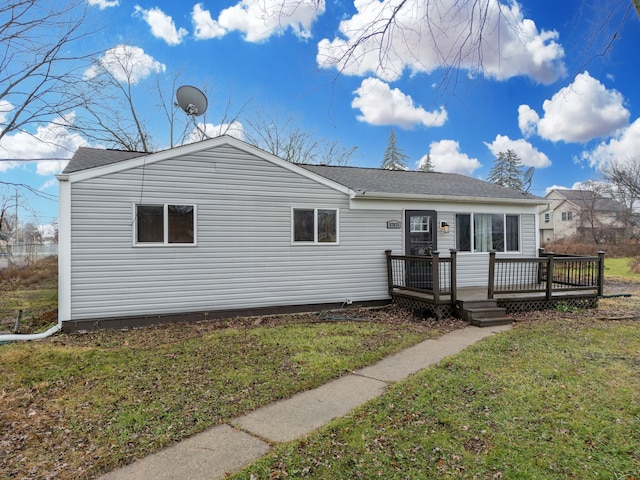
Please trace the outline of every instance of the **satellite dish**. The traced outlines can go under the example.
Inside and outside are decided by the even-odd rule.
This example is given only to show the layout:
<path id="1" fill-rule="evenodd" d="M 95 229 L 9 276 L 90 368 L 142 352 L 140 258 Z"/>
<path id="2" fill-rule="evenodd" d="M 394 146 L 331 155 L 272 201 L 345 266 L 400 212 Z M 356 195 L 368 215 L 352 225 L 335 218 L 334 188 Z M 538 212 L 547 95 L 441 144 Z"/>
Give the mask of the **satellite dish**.
<path id="1" fill-rule="evenodd" d="M 204 114 L 208 105 L 207 99 L 204 93 L 196 87 L 186 85 L 178 88 L 176 94 L 177 103 L 183 111 L 192 116 L 199 116 Z"/>
<path id="2" fill-rule="evenodd" d="M 531 184 L 532 179 L 535 169 L 534 167 L 529 167 L 531 168 L 528 168 L 524 175 L 523 183 L 527 185 L 526 193 L 529 189 Z"/>

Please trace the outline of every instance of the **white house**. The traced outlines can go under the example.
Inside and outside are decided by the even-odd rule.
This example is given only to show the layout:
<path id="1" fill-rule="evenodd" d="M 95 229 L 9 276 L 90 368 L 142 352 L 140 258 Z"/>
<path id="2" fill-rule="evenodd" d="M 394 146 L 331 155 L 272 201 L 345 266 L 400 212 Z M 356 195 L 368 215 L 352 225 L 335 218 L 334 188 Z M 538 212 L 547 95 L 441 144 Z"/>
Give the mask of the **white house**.
<path id="1" fill-rule="evenodd" d="M 602 196 L 591 190 L 559 189 L 553 189 L 545 197 L 549 203 L 547 207 L 541 210 L 539 219 L 541 240 L 544 243 L 552 242 L 576 236 L 587 241 L 596 241 L 600 243 L 607 241 L 613 241 L 625 232 L 627 215 L 625 206 L 614 199 Z"/>
<path id="2" fill-rule="evenodd" d="M 173 319 L 202 319 L 225 315 L 277 311 L 282 308 L 309 310 L 341 306 L 347 299 L 356 305 L 389 302 L 385 250 L 400 254 L 426 254 L 437 249 L 443 257 L 455 248 L 458 252 L 458 286 L 486 285 L 489 250 L 496 250 L 500 256 L 535 257 L 539 246 L 538 209 L 544 199 L 461 175 L 430 172 L 393 171 L 351 167 L 301 165 L 289 163 L 232 137 L 224 136 L 151 154 L 80 148 L 59 178 L 60 186 L 59 256 L 59 315 L 65 330 L 146 324 Z"/>

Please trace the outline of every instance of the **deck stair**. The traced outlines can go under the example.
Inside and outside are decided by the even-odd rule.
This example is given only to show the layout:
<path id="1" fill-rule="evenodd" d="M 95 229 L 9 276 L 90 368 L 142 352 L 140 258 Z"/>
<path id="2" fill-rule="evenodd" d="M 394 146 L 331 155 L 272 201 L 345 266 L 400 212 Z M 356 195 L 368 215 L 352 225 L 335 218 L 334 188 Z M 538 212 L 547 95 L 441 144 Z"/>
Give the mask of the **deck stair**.
<path id="1" fill-rule="evenodd" d="M 507 325 L 513 323 L 513 319 L 506 314 L 506 309 L 497 306 L 497 300 L 475 300 L 457 300 L 457 307 L 461 317 L 472 325 L 483 327 L 502 325 Z"/>

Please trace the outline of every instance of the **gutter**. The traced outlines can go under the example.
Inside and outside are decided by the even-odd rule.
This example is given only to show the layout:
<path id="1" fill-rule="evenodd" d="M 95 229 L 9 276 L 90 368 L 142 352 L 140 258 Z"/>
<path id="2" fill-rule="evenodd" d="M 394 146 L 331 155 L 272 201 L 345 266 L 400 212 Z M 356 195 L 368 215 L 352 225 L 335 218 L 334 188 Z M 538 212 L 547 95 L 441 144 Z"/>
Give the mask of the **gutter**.
<path id="1" fill-rule="evenodd" d="M 378 192 L 356 191 L 351 197 L 352 199 L 361 198 L 365 198 L 383 200 L 421 200 L 438 201 L 454 203 L 465 203 L 500 204 L 523 205 L 521 204 L 538 205 L 549 205 L 550 201 L 545 199 L 517 198 L 503 198 L 485 197 L 461 196 L 439 195 L 405 194 Z"/>

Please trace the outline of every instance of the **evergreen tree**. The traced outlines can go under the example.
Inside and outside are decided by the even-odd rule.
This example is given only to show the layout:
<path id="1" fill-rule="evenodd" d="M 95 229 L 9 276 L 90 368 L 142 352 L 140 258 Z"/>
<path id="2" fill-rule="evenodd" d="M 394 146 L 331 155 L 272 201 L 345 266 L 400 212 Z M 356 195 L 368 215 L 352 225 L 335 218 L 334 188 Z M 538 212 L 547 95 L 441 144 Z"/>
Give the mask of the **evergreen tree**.
<path id="1" fill-rule="evenodd" d="M 431 172 L 435 171 L 435 168 L 433 164 L 429 153 L 424 158 L 418 169 L 420 171 L 427 172 Z"/>
<path id="2" fill-rule="evenodd" d="M 381 165 L 380 169 L 395 170 L 408 170 L 406 163 L 407 156 L 398 148 L 395 136 L 393 129 L 391 129 L 389 139 Z"/>
<path id="3" fill-rule="evenodd" d="M 522 164 L 517 154 L 512 149 L 505 152 L 499 152 L 492 168 L 487 178 L 487 181 L 520 191 L 524 191 L 524 184 L 522 176 Z"/>

